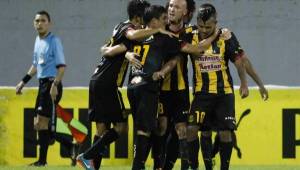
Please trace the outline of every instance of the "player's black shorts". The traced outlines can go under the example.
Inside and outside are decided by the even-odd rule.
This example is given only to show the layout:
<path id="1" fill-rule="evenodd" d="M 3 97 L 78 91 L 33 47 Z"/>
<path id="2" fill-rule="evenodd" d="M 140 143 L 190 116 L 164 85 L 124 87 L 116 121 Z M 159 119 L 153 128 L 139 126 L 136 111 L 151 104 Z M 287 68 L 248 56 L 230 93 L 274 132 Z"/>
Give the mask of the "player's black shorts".
<path id="1" fill-rule="evenodd" d="M 190 113 L 188 119 L 188 123 L 193 124 L 198 123 L 200 127 L 200 130 L 204 131 L 211 130 L 234 130 L 236 126 L 235 113 L 235 103 L 234 94 L 204 94 L 196 93 L 194 97 L 194 99 L 192 103 Z"/>
<path id="2" fill-rule="evenodd" d="M 159 91 L 157 90 L 153 90 L 145 85 L 143 86 L 139 86 L 135 88 L 128 91 L 128 98 L 130 103 L 135 125 L 137 129 L 137 130 L 141 130 L 146 132 L 150 132 L 157 128 L 157 113 L 158 107 Z"/>
<path id="3" fill-rule="evenodd" d="M 42 78 L 40 79 L 39 80 L 39 85 L 38 94 L 36 100 L 35 108 L 36 114 L 47 117 L 51 118 L 52 117 L 53 107 L 52 100 L 50 95 L 50 91 L 54 78 Z M 58 104 L 62 96 L 62 85 L 60 82 L 57 87 L 58 93 L 57 98 L 56 96 L 55 104 Z"/>
<path id="4" fill-rule="evenodd" d="M 110 123 L 123 122 L 127 122 L 127 118 L 128 118 L 123 101 L 122 96 L 117 86 L 104 87 L 101 83 L 95 80 L 91 80 L 89 86 L 89 111 L 88 109 L 89 116 L 89 120 L 92 121 L 100 123 Z"/>
<path id="5" fill-rule="evenodd" d="M 171 122 L 175 123 L 186 122 L 187 120 L 187 116 L 189 112 L 190 105 L 189 98 L 189 90 L 187 89 L 188 90 L 172 91 L 162 91 L 161 90 L 159 99 L 160 105 L 159 104 L 160 108 L 159 107 L 160 112 L 158 113 L 162 112 L 163 113 L 159 115 L 166 116 L 167 116 Z"/>

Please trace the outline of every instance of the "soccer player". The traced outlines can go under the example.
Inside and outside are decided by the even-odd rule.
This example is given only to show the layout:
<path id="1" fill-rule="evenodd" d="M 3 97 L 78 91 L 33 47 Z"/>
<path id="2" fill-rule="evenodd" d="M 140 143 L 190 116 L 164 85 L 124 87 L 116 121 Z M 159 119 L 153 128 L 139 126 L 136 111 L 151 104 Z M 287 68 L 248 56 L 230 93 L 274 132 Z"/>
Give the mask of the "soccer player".
<path id="1" fill-rule="evenodd" d="M 181 169 L 188 169 L 188 161 L 189 157 L 188 148 L 186 129 L 186 121 L 187 115 L 190 105 L 189 96 L 188 73 L 187 69 L 188 53 L 181 53 L 182 56 L 178 62 L 175 69 L 168 75 L 164 78 L 162 85 L 160 97 L 161 109 L 163 113 L 160 115 L 160 119 L 165 119 L 164 121 L 169 123 L 168 128 L 175 128 L 175 130 L 167 130 L 171 132 L 176 132 L 176 134 L 169 134 L 171 135 L 167 141 L 166 155 L 165 164 L 163 169 L 167 170 L 172 169 L 177 158 L 178 154 L 177 148 L 179 149 L 179 155 L 181 158 Z M 189 22 L 193 15 L 195 8 L 195 4 L 194 0 L 170 0 L 167 5 L 168 13 L 168 24 L 166 29 L 178 35 L 180 40 L 185 32 L 185 27 Z M 172 146 L 178 146 L 180 147 L 170 147 Z"/>
<path id="2" fill-rule="evenodd" d="M 210 47 L 201 54 L 198 59 L 192 60 L 194 71 L 194 84 L 195 90 L 194 99 L 191 106 L 189 121 L 192 122 L 197 122 L 201 131 L 201 145 L 202 153 L 206 169 L 211 170 L 212 168 L 212 161 L 211 157 L 212 151 L 212 140 L 211 138 L 212 130 L 216 130 L 220 136 L 220 144 L 221 170 L 225 170 L 229 169 L 229 166 L 232 149 L 232 141 L 231 134 L 234 129 L 235 131 L 235 108 L 233 89 L 233 84 L 228 65 L 229 60 L 233 62 L 238 72 L 241 83 L 239 92 L 241 97 L 244 98 L 248 96 L 248 88 L 245 73 L 245 69 L 243 60 L 245 54 L 234 34 L 232 33 L 231 39 L 225 40 L 218 38 L 212 42 Z M 191 31 L 190 40 L 196 43 L 200 40 L 210 36 L 215 28 L 217 23 L 217 13 L 214 6 L 210 4 L 204 4 L 200 6 L 197 17 L 197 27 L 191 28 L 196 31 Z M 196 131 L 194 136 L 197 136 Z"/>
<path id="3" fill-rule="evenodd" d="M 122 86 L 128 65 L 128 61 L 124 58 L 125 52 L 115 53 L 108 48 L 111 46 L 116 46 L 122 43 L 126 44 L 130 40 L 137 40 L 147 36 L 149 36 L 159 32 L 164 32 L 164 30 L 159 28 L 157 29 L 140 29 L 143 19 L 144 9 L 150 4 L 146 1 L 136 0 L 132 0 L 128 2 L 127 10 L 129 17 L 129 21 L 123 22 L 117 25 L 113 31 L 113 35 L 109 43 L 103 46 L 101 49 L 103 56 L 92 77 L 91 78 L 89 86 L 89 112 L 90 120 L 96 122 L 97 133 L 94 137 L 93 145 L 87 150 L 77 157 L 78 162 L 86 169 L 98 169 L 100 166 L 102 157 L 101 154 L 110 144 L 117 139 L 120 133 L 127 131 L 127 117 L 122 99 L 121 94 L 118 90 L 118 87 Z M 110 128 L 106 125 L 111 123 L 115 124 L 113 128 Z M 130 62 L 135 62 L 135 60 L 131 58 Z"/>
<path id="4" fill-rule="evenodd" d="M 36 74 L 39 81 L 39 87 L 38 94 L 36 99 L 35 112 L 37 114 L 34 121 L 34 127 L 38 132 L 38 139 L 40 147 L 39 150 L 39 160 L 31 164 L 33 166 L 45 166 L 47 163 L 47 153 L 50 140 L 52 135 L 55 131 L 55 121 L 56 117 L 55 112 L 55 105 L 60 101 L 62 94 L 62 83 L 61 83 L 65 70 L 65 60 L 62 43 L 60 39 L 52 33 L 50 31 L 51 21 L 49 13 L 45 11 L 40 11 L 36 13 L 34 20 L 34 27 L 38 34 L 36 38 L 34 47 L 33 56 L 33 61 L 31 66 L 27 73 L 19 83 L 16 87 L 16 94 L 22 94 L 22 90 L 26 83 Z M 51 127 L 49 123 L 51 119 Z"/>

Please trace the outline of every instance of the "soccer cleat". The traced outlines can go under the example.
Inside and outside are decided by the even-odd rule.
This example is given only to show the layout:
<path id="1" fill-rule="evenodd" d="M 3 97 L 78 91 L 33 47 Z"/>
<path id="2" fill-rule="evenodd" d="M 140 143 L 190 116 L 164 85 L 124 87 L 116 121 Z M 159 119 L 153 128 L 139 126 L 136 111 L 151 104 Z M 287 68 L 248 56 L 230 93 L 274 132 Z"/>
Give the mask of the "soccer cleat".
<path id="1" fill-rule="evenodd" d="M 78 155 L 76 159 L 78 164 L 79 163 L 83 168 L 85 168 L 87 170 L 95 170 L 94 166 L 93 165 L 93 161 L 91 160 L 86 159 L 83 157 L 83 153 L 82 153 Z"/>
<path id="2" fill-rule="evenodd" d="M 47 163 L 44 163 L 37 161 L 36 162 L 29 164 L 29 166 L 42 167 L 47 165 Z"/>

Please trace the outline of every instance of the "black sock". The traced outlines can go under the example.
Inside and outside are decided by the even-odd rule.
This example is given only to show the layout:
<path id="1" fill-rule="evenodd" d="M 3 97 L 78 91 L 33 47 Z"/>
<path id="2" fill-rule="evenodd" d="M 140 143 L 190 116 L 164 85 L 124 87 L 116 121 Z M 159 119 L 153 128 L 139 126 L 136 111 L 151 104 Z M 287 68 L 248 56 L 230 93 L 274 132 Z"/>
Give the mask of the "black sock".
<path id="1" fill-rule="evenodd" d="M 41 163 L 45 164 L 47 159 L 47 154 L 49 143 L 50 138 L 50 134 L 49 130 L 40 130 L 39 132 L 38 130 L 39 144 L 40 145 L 39 152 L 39 160 L 37 160 Z"/>
<path id="2" fill-rule="evenodd" d="M 197 169 L 199 166 L 199 162 L 198 157 L 200 146 L 198 136 L 195 140 L 188 142 L 189 150 L 189 155 L 190 167 L 193 169 Z"/>
<path id="3" fill-rule="evenodd" d="M 102 159 L 102 155 L 100 155 L 100 156 L 93 159 L 94 168 L 97 170 L 99 170 L 101 163 Z M 100 137 L 95 135 L 93 140 L 93 144 L 97 142 L 96 141 L 100 139 Z"/>
<path id="4" fill-rule="evenodd" d="M 186 139 L 180 139 L 179 142 L 179 148 L 181 159 L 181 170 L 187 170 L 189 167 L 189 155 L 188 144 Z"/>
<path id="5" fill-rule="evenodd" d="M 229 168 L 230 161 L 232 150 L 232 142 L 220 142 L 220 149 L 221 165 L 221 170 L 228 170 Z"/>
<path id="6" fill-rule="evenodd" d="M 214 158 L 219 151 L 219 146 L 220 148 L 219 144 L 220 146 L 220 138 L 218 134 L 216 134 L 215 139 L 213 144 L 212 153 L 212 158 Z"/>
<path id="7" fill-rule="evenodd" d="M 164 140 L 164 136 L 159 136 L 155 134 L 154 134 L 150 137 L 152 137 L 151 142 L 152 140 L 152 152 L 154 161 L 154 165 L 153 169 L 155 170 L 156 169 L 163 168 L 163 150 Z"/>
<path id="8" fill-rule="evenodd" d="M 101 152 L 105 149 L 105 147 L 109 145 L 119 137 L 118 133 L 112 128 L 113 129 L 110 129 L 99 139 L 87 150 L 85 151 L 84 155 L 83 155 L 85 159 L 94 159 L 101 156 Z"/>
<path id="9" fill-rule="evenodd" d="M 68 156 L 71 157 L 71 152 L 73 144 L 72 142 L 73 138 L 72 136 L 65 134 L 59 133 L 55 133 L 55 140 L 65 147 L 68 152 Z"/>
<path id="10" fill-rule="evenodd" d="M 200 142 L 201 140 L 201 147 L 202 155 L 206 169 L 207 170 L 212 170 L 212 141 L 211 137 L 206 137 L 201 135 Z"/>
<path id="11" fill-rule="evenodd" d="M 170 134 L 167 140 L 166 149 L 166 155 L 164 167 L 163 169 L 165 170 L 169 170 L 173 169 L 175 163 L 178 157 L 179 153 L 179 146 L 178 137 L 176 132 L 174 129 L 175 133 Z"/>
<path id="12" fill-rule="evenodd" d="M 134 158 L 132 168 L 132 170 L 141 170 L 145 168 L 145 162 L 148 156 L 147 151 L 150 144 L 150 138 L 146 136 L 142 135 L 137 135 L 134 147 Z"/>

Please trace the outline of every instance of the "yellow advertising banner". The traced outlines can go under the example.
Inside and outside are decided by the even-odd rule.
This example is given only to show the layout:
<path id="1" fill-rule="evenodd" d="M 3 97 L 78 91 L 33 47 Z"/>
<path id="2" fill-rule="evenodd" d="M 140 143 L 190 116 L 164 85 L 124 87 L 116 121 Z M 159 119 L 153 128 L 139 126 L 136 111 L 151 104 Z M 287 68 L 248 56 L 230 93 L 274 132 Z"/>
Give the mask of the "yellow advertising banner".
<path id="1" fill-rule="evenodd" d="M 248 108 L 250 111 L 242 120 L 236 132 L 237 139 L 237 143 L 242 152 L 242 160 L 236 156 L 236 151 L 233 151 L 232 160 L 232 164 L 239 165 L 300 165 L 300 89 L 270 89 L 270 97 L 268 101 L 262 101 L 257 90 L 250 90 L 250 97 L 241 100 L 236 91 L 236 116 L 237 121 Z M 38 146 L 36 142 L 37 135 L 32 126 L 34 111 L 35 101 L 37 89 L 24 89 L 23 95 L 16 97 L 14 89 L 8 88 L 2 88 L 0 91 L 0 137 L 0 164 L 17 165 L 22 165 L 31 163 L 37 159 L 38 153 Z M 63 97 L 60 104 L 71 112 L 75 118 L 87 125 L 90 135 L 85 147 L 87 148 L 96 129 L 93 123 L 90 129 L 87 119 L 88 91 L 86 88 L 64 88 Z M 123 165 L 130 165 L 132 161 L 133 149 L 133 124 L 130 116 L 128 136 L 121 136 L 120 140 L 111 146 L 106 158 L 103 162 L 104 165 L 110 165 L 114 164 Z M 70 164 L 70 160 L 66 155 L 60 144 L 57 142 L 49 147 L 48 156 L 48 164 L 55 165 L 66 165 Z M 122 93 L 126 108 L 130 109 L 126 95 L 126 90 L 122 88 Z M 199 154 L 200 164 L 202 161 L 201 154 Z M 149 158 L 147 164 L 153 163 Z"/>

